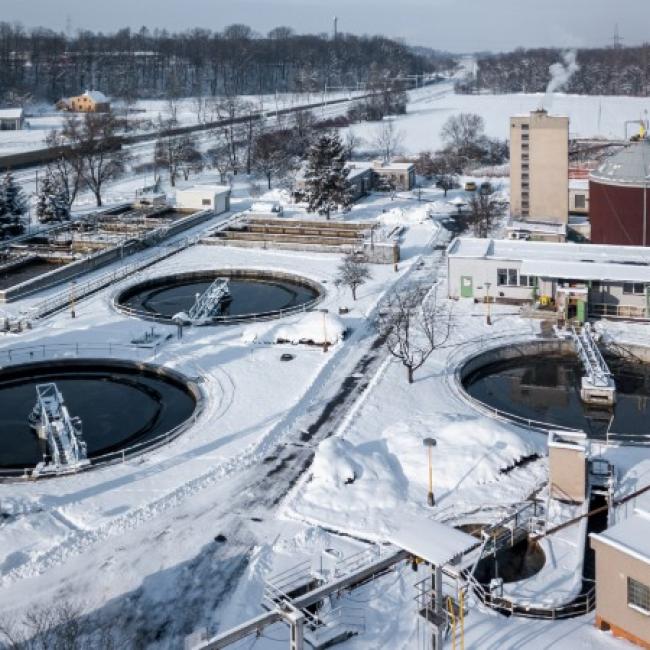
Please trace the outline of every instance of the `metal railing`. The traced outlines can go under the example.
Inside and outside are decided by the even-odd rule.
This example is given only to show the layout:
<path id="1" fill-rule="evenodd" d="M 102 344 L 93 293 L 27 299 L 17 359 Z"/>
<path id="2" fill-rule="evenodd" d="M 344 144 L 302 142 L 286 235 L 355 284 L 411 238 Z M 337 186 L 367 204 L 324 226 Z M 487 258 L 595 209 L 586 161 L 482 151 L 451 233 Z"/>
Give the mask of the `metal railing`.
<path id="1" fill-rule="evenodd" d="M 159 342 L 149 347 L 121 344 L 55 344 L 6 349 L 0 349 L 0 366 L 10 366 L 41 361 L 68 359 L 94 359 L 99 354 L 126 361 L 133 361 L 135 353 L 143 361 L 149 362 L 156 357 L 162 344 Z M 198 421 L 205 408 L 205 397 L 203 391 L 195 384 L 196 406 L 190 418 L 168 431 L 153 438 L 139 442 L 119 450 L 92 457 L 89 465 L 81 466 L 72 472 L 61 472 L 68 474 L 91 470 L 95 468 L 124 462 L 145 452 L 153 451 L 173 441 Z M 0 468 L 0 482 L 32 480 L 55 477 L 56 474 L 36 477 L 32 474 L 34 467 L 25 468 Z M 197 367 L 197 376 L 204 374 Z"/>
<path id="2" fill-rule="evenodd" d="M 126 278 L 186 249 L 198 242 L 199 236 L 182 238 L 178 241 L 161 247 L 152 254 L 140 260 L 104 274 L 99 277 L 82 284 L 75 283 L 74 288 L 64 289 L 40 302 L 25 312 L 25 319 L 40 319 L 64 308 L 72 303 Z"/>

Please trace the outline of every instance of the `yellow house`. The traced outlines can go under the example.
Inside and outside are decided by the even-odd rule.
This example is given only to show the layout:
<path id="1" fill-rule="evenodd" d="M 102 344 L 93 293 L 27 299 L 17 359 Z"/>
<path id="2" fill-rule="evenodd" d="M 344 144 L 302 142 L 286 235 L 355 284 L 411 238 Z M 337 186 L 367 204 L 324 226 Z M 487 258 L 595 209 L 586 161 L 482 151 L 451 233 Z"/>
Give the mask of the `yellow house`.
<path id="1" fill-rule="evenodd" d="M 81 95 L 61 100 L 57 105 L 58 109 L 74 112 L 110 112 L 110 103 L 108 99 L 102 92 L 93 90 L 88 90 Z"/>

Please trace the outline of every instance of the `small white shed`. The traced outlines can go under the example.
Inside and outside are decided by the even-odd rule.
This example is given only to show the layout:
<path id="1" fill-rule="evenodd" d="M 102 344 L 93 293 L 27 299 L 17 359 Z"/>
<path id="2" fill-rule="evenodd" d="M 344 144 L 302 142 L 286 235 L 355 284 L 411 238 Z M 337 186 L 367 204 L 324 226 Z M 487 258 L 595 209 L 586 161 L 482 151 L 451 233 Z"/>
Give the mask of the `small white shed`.
<path id="1" fill-rule="evenodd" d="M 209 210 L 213 210 L 217 215 L 230 210 L 230 197 L 231 191 L 229 186 L 215 185 L 206 185 L 197 185 L 184 189 L 180 189 L 176 191 L 176 206 L 178 209 Z"/>

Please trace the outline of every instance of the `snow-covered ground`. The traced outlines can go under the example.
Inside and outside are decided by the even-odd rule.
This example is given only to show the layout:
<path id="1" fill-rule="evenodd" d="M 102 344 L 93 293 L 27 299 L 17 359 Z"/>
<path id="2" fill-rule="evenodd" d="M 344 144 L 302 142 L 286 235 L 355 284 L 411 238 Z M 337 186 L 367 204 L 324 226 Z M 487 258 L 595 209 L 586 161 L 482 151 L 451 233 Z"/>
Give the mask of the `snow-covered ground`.
<path id="1" fill-rule="evenodd" d="M 488 136 L 505 140 L 509 138 L 509 116 L 538 109 L 545 98 L 544 94 L 456 95 L 450 83 L 413 90 L 406 115 L 393 118 L 401 135 L 402 153 L 413 155 L 423 151 L 434 151 L 444 147 L 439 133 L 448 117 L 464 112 L 480 114 L 485 122 L 485 131 Z M 625 136 L 625 121 L 639 119 L 649 105 L 646 98 L 611 96 L 588 96 L 557 93 L 546 107 L 552 114 L 567 115 L 570 119 L 570 136 L 578 138 L 603 137 L 622 140 Z M 359 147 L 359 152 L 372 149 L 380 123 L 362 123 L 349 127 L 363 141 Z"/>
<path id="2" fill-rule="evenodd" d="M 190 376 L 202 376 L 207 407 L 192 428 L 168 445 L 118 465 L 48 481 L 0 486 L 0 617 L 17 621 L 32 608 L 70 599 L 97 624 L 120 620 L 121 647 L 176 648 L 187 634 L 202 626 L 214 633 L 260 613 L 264 579 L 303 560 L 317 563 L 325 548 L 349 554 L 392 537 L 402 518 L 460 523 L 483 522 L 489 509 L 517 504 L 545 486 L 547 475 L 544 435 L 487 417 L 462 397 L 453 381 L 454 366 L 465 356 L 495 343 L 537 336 L 540 323 L 522 319 L 514 307 L 494 306 L 491 326 L 486 325 L 484 306 L 465 299 L 453 304 L 454 329 L 451 339 L 431 356 L 408 386 L 404 369 L 376 343 L 373 319 L 384 296 L 413 282 L 439 285 L 439 296 L 445 296 L 445 246 L 451 236 L 441 224 L 456 209 L 448 202 L 465 194 L 426 187 L 419 202 L 416 193 L 368 196 L 342 218 L 405 226 L 400 267 L 372 265 L 372 278 L 359 289 L 357 301 L 334 282 L 341 257 L 333 254 L 195 246 L 121 283 L 197 269 L 244 267 L 287 271 L 312 278 L 328 289 L 321 307 L 335 315 L 342 306 L 350 310 L 331 321 L 332 334 L 347 327 L 348 335 L 328 349 L 270 342 L 278 338 L 301 338 L 319 325 L 298 315 L 263 325 L 187 328 L 181 341 L 173 336 L 156 355 L 123 347 L 151 326 L 116 312 L 110 304 L 117 285 L 78 303 L 74 321 L 64 312 L 38 323 L 32 331 L 0 337 L 0 351 L 31 346 L 37 357 L 54 349 L 93 354 L 111 344 L 111 354 L 166 364 Z M 346 650 L 424 650 L 424 626 L 416 614 L 413 585 L 426 574 L 402 564 L 387 575 L 344 597 L 344 604 L 363 613 L 365 632 L 341 645 Z M 465 648 L 604 648 L 625 646 L 593 628 L 593 615 L 561 622 L 505 618 L 472 600 L 466 622 Z M 455 96 L 448 87 L 418 90 L 407 116 L 398 119 L 410 152 L 437 147 L 440 127 L 449 115 L 465 109 L 483 114 L 489 135 L 505 137 L 510 113 L 537 107 L 539 96 Z M 584 547 L 581 526 L 572 526 L 542 542 L 548 561 L 534 579 L 506 585 L 506 594 L 523 602 L 548 605 L 564 602 L 576 593 Z M 583 135 L 617 135 L 620 117 L 639 110 L 635 99 L 558 97 L 552 109 L 573 115 L 572 129 Z M 650 483 L 650 451 L 612 448 L 603 452 L 619 468 L 619 495 Z M 286 646 L 287 628 L 279 624 L 232 647 L 266 650 Z M 648 325 L 606 325 L 607 332 L 621 340 L 648 341 Z M 421 440 L 430 435 L 438 440 L 433 456 L 434 509 L 427 506 L 427 457 Z M 109 187 L 112 200 L 130 198 L 143 180 L 131 178 Z M 233 209 L 244 210 L 252 204 L 247 178 L 235 183 Z M 15 314 L 48 295 L 44 292 L 4 308 Z M 569 507 L 552 511 L 550 520 L 557 523 L 575 514 Z M 260 199 L 286 201 L 286 193 L 278 188 Z M 301 216 L 303 206 L 285 205 L 285 216 Z M 156 324 L 158 331 L 175 335 L 175 328 Z M 341 392 L 348 380 L 357 380 L 356 388 Z M 280 360 L 283 351 L 295 356 L 289 363 Z M 517 460 L 540 456 L 518 467 Z M 208 172 L 200 180 L 215 181 Z"/>

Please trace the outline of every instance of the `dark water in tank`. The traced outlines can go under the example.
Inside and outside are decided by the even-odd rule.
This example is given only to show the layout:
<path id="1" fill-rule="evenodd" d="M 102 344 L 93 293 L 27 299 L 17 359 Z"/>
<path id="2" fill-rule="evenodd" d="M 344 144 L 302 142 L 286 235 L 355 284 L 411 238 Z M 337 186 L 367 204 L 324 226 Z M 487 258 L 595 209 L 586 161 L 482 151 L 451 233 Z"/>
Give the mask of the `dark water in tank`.
<path id="1" fill-rule="evenodd" d="M 650 365 L 614 358 L 607 359 L 616 383 L 617 401 L 613 408 L 597 407 L 583 403 L 580 397 L 580 387 L 583 370 L 577 355 L 550 354 L 546 355 L 523 355 L 518 358 L 496 362 L 478 369 L 467 376 L 463 382 L 468 394 L 488 405 L 524 418 L 583 430 L 596 439 L 605 437 L 610 426 L 610 432 L 637 435 L 650 435 Z"/>
<path id="2" fill-rule="evenodd" d="M 0 377 L 0 468 L 30 468 L 43 459 L 44 446 L 30 427 L 27 419 L 36 402 L 36 384 L 55 382 L 62 394 L 70 415 L 81 417 L 82 430 L 90 458 L 155 438 L 181 424 L 191 416 L 195 408 L 195 400 L 182 386 L 157 375 L 113 367 L 93 369 L 62 366 L 57 368 L 39 370 L 27 376 Z"/>
<path id="3" fill-rule="evenodd" d="M 524 539 L 511 547 L 502 548 L 495 555 L 484 558 L 478 562 L 474 574 L 477 581 L 483 584 L 489 584 L 490 580 L 497 577 L 502 578 L 505 583 L 527 579 L 538 573 L 544 566 L 546 559 L 545 555 L 538 543 Z M 456 527 L 460 530 L 481 539 L 481 530 L 487 526 L 486 524 L 465 524 Z M 503 528 L 501 532 L 507 532 Z"/>
<path id="4" fill-rule="evenodd" d="M 220 315 L 241 316 L 272 312 L 302 305 L 311 301 L 318 296 L 316 291 L 308 287 L 285 281 L 254 279 L 233 279 L 229 281 L 231 300 L 225 303 Z M 125 298 L 122 302 L 126 306 L 171 318 L 179 312 L 187 312 L 194 303 L 197 295 L 205 292 L 215 278 L 208 278 L 204 280 L 180 280 L 175 283 L 171 280 L 162 285 L 145 288 Z"/>

